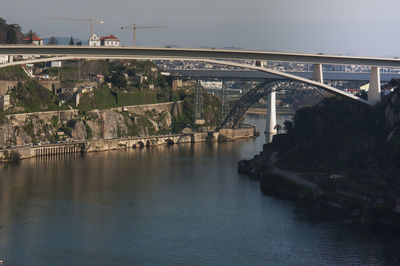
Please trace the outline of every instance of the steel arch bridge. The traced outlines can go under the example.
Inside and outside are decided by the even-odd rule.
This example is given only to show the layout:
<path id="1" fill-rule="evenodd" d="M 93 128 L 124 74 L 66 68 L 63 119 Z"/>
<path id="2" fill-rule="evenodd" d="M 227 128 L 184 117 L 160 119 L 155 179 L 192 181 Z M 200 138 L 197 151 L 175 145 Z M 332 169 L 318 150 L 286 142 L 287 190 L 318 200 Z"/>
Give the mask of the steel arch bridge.
<path id="1" fill-rule="evenodd" d="M 250 90 L 239 99 L 231 109 L 220 125 L 217 130 L 221 129 L 225 127 L 234 128 L 238 127 L 240 121 L 243 116 L 250 107 L 257 102 L 262 98 L 273 92 L 277 92 L 287 90 L 292 90 L 309 91 L 309 89 L 313 89 L 317 94 L 322 99 L 324 95 L 323 91 L 319 88 L 302 82 L 288 80 L 290 81 L 266 81 L 261 84 Z"/>

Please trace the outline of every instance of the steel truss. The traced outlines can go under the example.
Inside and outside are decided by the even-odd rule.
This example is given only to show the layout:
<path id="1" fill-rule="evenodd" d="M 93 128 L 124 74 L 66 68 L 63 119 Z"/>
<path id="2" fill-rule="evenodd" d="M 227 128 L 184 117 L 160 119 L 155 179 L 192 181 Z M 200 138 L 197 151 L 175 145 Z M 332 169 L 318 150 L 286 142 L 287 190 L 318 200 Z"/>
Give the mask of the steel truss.
<path id="1" fill-rule="evenodd" d="M 318 96 L 322 98 L 324 96 L 324 92 L 320 89 L 316 87 L 297 81 L 267 81 L 263 83 L 250 90 L 241 97 L 238 102 L 236 102 L 221 124 L 217 129 L 218 130 L 224 128 L 234 128 L 238 127 L 240 121 L 243 116 L 250 107 L 261 99 L 269 94 L 273 91 L 278 92 L 278 91 L 291 90 L 309 91 L 311 89 L 316 92 Z"/>

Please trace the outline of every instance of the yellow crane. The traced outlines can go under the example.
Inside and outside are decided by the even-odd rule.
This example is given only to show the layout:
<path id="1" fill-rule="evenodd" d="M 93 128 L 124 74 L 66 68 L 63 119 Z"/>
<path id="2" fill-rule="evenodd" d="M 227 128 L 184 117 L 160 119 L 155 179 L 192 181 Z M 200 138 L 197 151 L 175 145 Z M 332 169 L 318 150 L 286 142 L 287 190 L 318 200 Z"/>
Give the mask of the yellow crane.
<path id="1" fill-rule="evenodd" d="M 136 47 L 136 30 L 139 29 L 150 29 L 163 28 L 167 28 L 167 26 L 136 26 L 136 24 L 132 25 L 134 26 L 129 26 L 121 27 L 121 29 L 132 29 L 133 31 L 133 46 Z"/>
<path id="2" fill-rule="evenodd" d="M 90 23 L 90 33 L 89 40 L 93 34 L 93 23 L 98 23 L 103 24 L 104 22 L 104 20 L 100 19 L 96 19 L 92 17 L 88 18 L 74 18 L 56 17 L 47 17 L 50 19 L 66 20 L 71 21 L 85 21 Z"/>

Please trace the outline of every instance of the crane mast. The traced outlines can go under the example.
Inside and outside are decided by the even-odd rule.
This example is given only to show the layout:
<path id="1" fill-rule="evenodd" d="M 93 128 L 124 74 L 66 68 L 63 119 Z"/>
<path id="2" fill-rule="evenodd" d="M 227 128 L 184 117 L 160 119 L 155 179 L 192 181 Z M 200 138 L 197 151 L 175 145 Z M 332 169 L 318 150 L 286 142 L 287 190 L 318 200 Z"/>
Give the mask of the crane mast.
<path id="1" fill-rule="evenodd" d="M 139 29 L 150 29 L 163 28 L 167 28 L 167 26 L 136 26 L 136 24 L 132 25 L 134 26 L 129 26 L 121 27 L 121 29 L 132 29 L 133 31 L 133 46 L 136 47 L 136 30 Z"/>
<path id="2" fill-rule="evenodd" d="M 88 18 L 75 18 L 57 17 L 47 17 L 50 19 L 66 20 L 69 21 L 82 21 L 89 22 L 90 24 L 90 33 L 89 40 L 93 34 L 93 25 L 95 22 L 98 23 L 103 24 L 104 22 L 104 20 L 100 19 L 96 19 L 92 17 Z"/>

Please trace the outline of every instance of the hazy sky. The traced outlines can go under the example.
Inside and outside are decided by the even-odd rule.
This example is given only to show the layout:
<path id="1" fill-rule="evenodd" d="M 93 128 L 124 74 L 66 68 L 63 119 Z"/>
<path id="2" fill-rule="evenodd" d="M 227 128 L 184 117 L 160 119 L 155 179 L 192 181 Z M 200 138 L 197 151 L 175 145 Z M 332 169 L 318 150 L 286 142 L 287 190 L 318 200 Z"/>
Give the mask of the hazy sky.
<path id="1" fill-rule="evenodd" d="M 398 31 L 400 24 L 400 0 L 382 0 L 378 1 L 366 0 L 239 0 L 107 0 L 1 0 L 0 17 L 4 18 L 10 23 L 19 23 L 25 32 L 31 29 L 42 37 L 57 36 L 72 36 L 87 40 L 89 33 L 89 23 L 48 19 L 49 16 L 79 18 L 92 16 L 104 20 L 105 24 L 95 24 L 94 31 L 100 35 L 113 34 L 120 38 L 123 44 L 132 45 L 132 32 L 128 30 L 120 30 L 121 26 L 136 24 L 141 25 L 165 25 L 169 27 L 164 29 L 141 30 L 137 32 L 137 44 L 144 46 L 163 46 L 173 44 L 186 47 L 224 47 L 233 46 L 248 49 L 330 53 L 378 56 L 400 56 L 400 35 Z"/>

